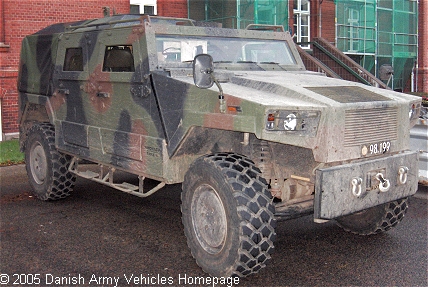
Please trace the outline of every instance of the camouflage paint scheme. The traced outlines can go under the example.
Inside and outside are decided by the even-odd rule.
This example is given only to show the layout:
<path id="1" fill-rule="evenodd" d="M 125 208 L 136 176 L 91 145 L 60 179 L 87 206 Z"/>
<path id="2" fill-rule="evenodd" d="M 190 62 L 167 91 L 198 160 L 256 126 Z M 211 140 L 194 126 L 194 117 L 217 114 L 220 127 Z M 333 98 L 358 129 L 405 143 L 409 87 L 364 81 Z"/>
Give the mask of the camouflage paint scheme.
<path id="1" fill-rule="evenodd" d="M 273 194 L 284 201 L 313 194 L 317 170 L 373 159 L 386 158 L 409 149 L 409 130 L 418 117 L 409 118 L 409 107 L 420 108 L 420 99 L 409 95 L 330 78 L 306 70 L 288 32 L 273 32 L 192 26 L 190 21 L 131 15 L 122 15 L 106 18 L 51 26 L 23 39 L 18 87 L 20 103 L 21 143 L 25 142 L 26 130 L 35 122 L 49 122 L 55 125 L 57 149 L 67 154 L 158 180 L 169 184 L 182 182 L 189 165 L 200 156 L 214 152 L 233 152 L 249 156 L 262 170 L 270 185 L 279 184 L 279 192 Z M 226 108 L 222 113 L 218 98 L 219 92 L 215 85 L 208 89 L 199 89 L 193 82 L 191 61 L 168 66 L 159 62 L 156 35 L 176 37 L 181 35 L 279 40 L 287 42 L 295 61 L 294 65 L 280 66 L 274 63 L 215 63 L 214 70 L 224 92 Z M 107 47 L 116 45 L 132 46 L 135 72 L 103 72 L 104 53 Z M 265 128 L 270 114 L 286 114 L 292 111 L 307 117 L 303 131 L 270 131 Z M 83 71 L 63 71 L 66 49 L 78 47 L 83 49 Z M 384 202 L 407 196 L 416 192 L 417 180 L 412 171 L 407 188 L 398 187 Z M 387 155 L 362 155 L 362 146 L 385 141 L 391 142 Z M 408 153 L 402 162 L 414 169 L 417 155 Z M 342 174 L 344 185 L 336 188 L 348 188 L 351 177 L 348 170 Z M 305 188 L 293 195 L 293 186 L 298 182 Z M 375 203 L 365 202 L 362 209 L 379 204 L 376 198 Z M 381 164 L 369 168 L 381 169 Z"/>

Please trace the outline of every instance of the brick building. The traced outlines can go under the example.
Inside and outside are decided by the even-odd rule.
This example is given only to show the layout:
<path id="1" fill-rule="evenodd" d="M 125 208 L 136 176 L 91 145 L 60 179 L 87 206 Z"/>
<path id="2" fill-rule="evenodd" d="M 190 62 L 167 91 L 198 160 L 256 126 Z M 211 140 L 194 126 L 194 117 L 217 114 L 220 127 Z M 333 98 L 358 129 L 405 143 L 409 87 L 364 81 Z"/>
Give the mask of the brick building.
<path id="1" fill-rule="evenodd" d="M 18 132 L 17 116 L 18 112 L 16 81 L 21 41 L 24 36 L 35 32 L 53 23 L 74 21 L 83 19 L 98 18 L 103 16 L 103 7 L 108 6 L 118 14 L 129 13 L 131 3 L 134 7 L 141 5 L 140 12 L 145 10 L 145 3 L 156 6 L 148 11 L 156 11 L 158 15 L 183 18 L 192 18 L 196 20 L 212 20 L 218 22 L 222 22 L 224 27 L 244 28 L 248 23 L 260 22 L 269 18 L 281 16 L 279 23 L 285 26 L 296 38 L 300 42 L 309 42 L 315 37 L 322 37 L 337 45 L 338 39 L 337 30 L 338 24 L 338 3 L 343 2 L 345 6 L 354 1 L 359 5 L 378 2 L 373 0 L 360 1 L 356 0 L 349 1 L 337 0 L 301 0 L 259 1 L 261 8 L 255 13 L 254 8 L 246 6 L 247 12 L 237 6 L 238 1 L 230 0 L 130 0 L 90 0 L 80 1 L 58 0 L 20 0 L 18 6 L 16 0 L 0 0 L 0 78 L 1 122 L 0 141 L 1 134 L 12 135 Z M 425 20 L 428 14 L 428 1 L 420 0 L 416 10 L 419 15 L 418 28 L 418 68 L 413 70 L 413 81 L 407 80 L 405 91 L 410 91 L 411 87 L 419 92 L 428 93 L 428 30 Z M 407 1 L 409 6 L 418 2 L 407 0 L 399 0 L 403 3 Z M 392 6 L 391 14 L 396 10 Z M 310 48 L 309 44 L 303 46 L 305 48 Z M 279 2 L 283 5 L 278 9 Z M 349 43 L 353 39 L 347 39 Z"/>
<path id="2" fill-rule="evenodd" d="M 418 26 L 419 24 L 418 31 L 419 35 L 418 68 L 417 72 L 418 90 L 425 93 L 428 93 L 428 27 L 427 23 L 428 15 L 428 1 L 423 0 L 419 0 L 419 19 Z"/>

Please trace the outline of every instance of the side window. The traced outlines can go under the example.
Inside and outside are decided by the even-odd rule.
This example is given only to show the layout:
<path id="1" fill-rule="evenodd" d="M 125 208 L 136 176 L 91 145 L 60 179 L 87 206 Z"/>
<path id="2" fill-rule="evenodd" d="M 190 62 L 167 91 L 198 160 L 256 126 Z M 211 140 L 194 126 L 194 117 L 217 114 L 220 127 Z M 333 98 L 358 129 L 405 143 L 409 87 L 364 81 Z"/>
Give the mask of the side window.
<path id="1" fill-rule="evenodd" d="M 82 48 L 67 48 L 66 50 L 64 63 L 63 67 L 63 71 L 83 71 L 83 55 Z"/>
<path id="2" fill-rule="evenodd" d="M 105 50 L 103 69 L 104 72 L 135 72 L 133 53 L 131 45 L 120 45 L 118 46 L 107 46 Z"/>

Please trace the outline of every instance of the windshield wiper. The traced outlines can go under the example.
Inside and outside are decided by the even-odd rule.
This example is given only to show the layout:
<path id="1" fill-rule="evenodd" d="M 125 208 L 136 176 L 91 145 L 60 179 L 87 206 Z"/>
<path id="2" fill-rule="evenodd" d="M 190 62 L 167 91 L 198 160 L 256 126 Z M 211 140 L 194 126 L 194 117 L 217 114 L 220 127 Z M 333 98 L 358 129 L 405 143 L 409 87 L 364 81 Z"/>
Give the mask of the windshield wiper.
<path id="1" fill-rule="evenodd" d="M 279 63 L 275 62 L 261 62 L 258 64 L 271 64 L 276 65 L 282 69 L 283 70 L 287 70 L 283 68 Z"/>
<path id="2" fill-rule="evenodd" d="M 256 66 L 262 70 L 266 70 L 260 66 L 257 62 L 249 61 L 237 61 L 237 63 L 242 64 L 240 63 L 247 64 L 252 64 Z"/>

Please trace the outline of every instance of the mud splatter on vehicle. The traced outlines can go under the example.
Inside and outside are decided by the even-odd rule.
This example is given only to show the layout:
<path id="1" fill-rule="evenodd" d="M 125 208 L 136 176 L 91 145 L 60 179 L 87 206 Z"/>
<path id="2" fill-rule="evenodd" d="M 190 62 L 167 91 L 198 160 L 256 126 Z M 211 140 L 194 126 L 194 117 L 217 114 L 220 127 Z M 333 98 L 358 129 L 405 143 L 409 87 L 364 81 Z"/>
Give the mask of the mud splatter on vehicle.
<path id="1" fill-rule="evenodd" d="M 331 78 L 306 70 L 290 35 L 277 27 L 269 32 L 250 29 L 241 30 L 195 26 L 192 20 L 132 15 L 122 15 L 104 18 L 50 26 L 23 40 L 18 84 L 20 105 L 20 142 L 26 157 L 27 172 L 36 196 L 43 200 L 54 200 L 70 196 L 77 175 L 141 197 L 149 196 L 167 184 L 182 183 L 182 219 L 190 250 L 201 268 L 213 276 L 245 276 L 258 272 L 270 260 L 274 247 L 276 221 L 312 214 L 316 222 L 334 220 L 346 230 L 365 235 L 386 231 L 401 221 L 408 207 L 406 199 L 417 191 L 418 158 L 416 152 L 409 151 L 409 130 L 416 123 L 421 105 L 419 98 L 391 91 Z M 114 176 L 117 169 L 137 176 L 139 184 L 117 183 Z M 157 180 L 159 184 L 148 191 L 143 185 L 146 178 Z M 96 171 L 82 169 L 81 160 L 99 165 Z"/>

